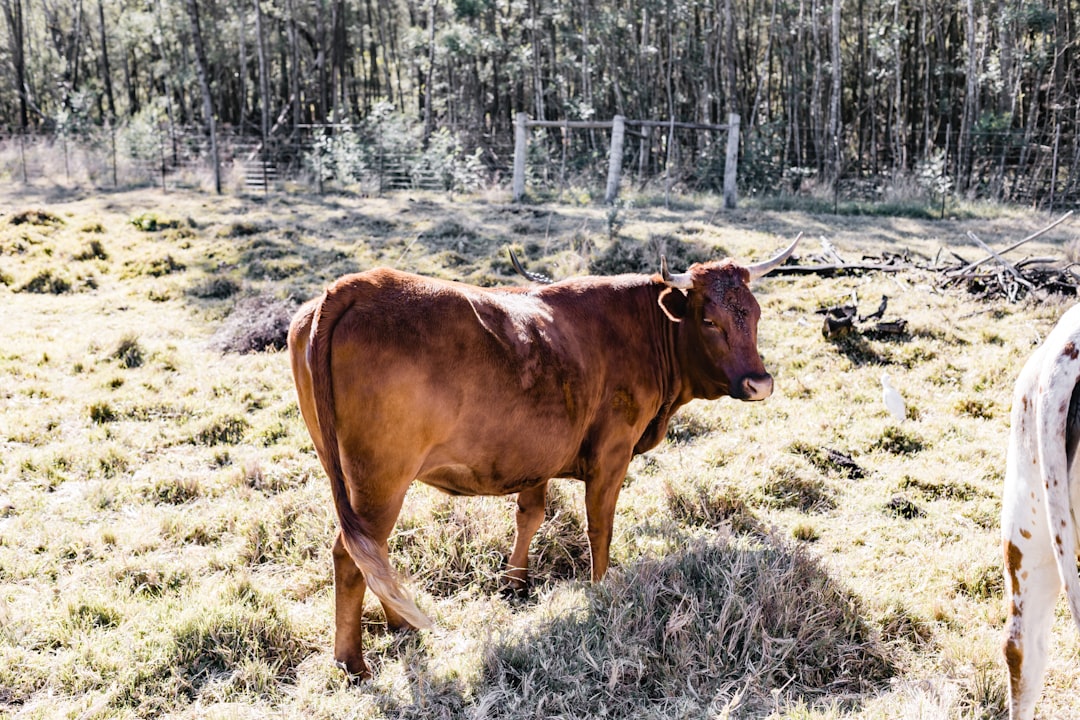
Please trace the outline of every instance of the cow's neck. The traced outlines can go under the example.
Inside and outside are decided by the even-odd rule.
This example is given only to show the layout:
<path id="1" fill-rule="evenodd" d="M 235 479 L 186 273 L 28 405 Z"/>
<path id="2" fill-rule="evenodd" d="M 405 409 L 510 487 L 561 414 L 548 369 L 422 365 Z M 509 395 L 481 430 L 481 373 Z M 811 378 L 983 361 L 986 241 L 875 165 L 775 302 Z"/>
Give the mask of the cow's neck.
<path id="1" fill-rule="evenodd" d="M 656 389 L 661 400 L 660 405 L 646 429 L 635 445 L 635 455 L 656 446 L 665 436 L 670 419 L 678 409 L 692 398 L 684 382 L 682 369 L 678 362 L 679 323 L 673 322 L 661 309 L 659 303 L 660 293 L 666 288 L 661 284 L 650 282 L 647 287 L 647 309 L 642 313 L 643 321 L 650 325 L 648 336 L 655 339 L 655 375 Z"/>

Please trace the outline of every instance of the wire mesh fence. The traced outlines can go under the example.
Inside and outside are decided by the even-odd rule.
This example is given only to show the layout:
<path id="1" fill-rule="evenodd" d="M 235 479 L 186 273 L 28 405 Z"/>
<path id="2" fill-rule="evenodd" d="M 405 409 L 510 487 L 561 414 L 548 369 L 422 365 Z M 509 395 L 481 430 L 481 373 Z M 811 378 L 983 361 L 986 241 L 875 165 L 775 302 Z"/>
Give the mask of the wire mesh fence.
<path id="1" fill-rule="evenodd" d="M 386 121 L 356 125 L 305 125 L 285 137 L 274 137 L 264 146 L 260 137 L 225 129 L 218 135 L 224 188 L 230 192 L 354 192 L 368 194 L 417 190 L 452 193 L 495 187 L 510 189 L 514 143 L 511 135 L 479 138 L 467 148 L 457 138 L 473 134 L 444 127 L 424 142 L 417 130 Z M 963 169 L 942 149 L 901 172 L 875 156 L 848 152 L 838 175 L 826 181 L 822 168 L 798 166 L 788 160 L 767 127 L 741 136 L 738 185 L 742 195 L 797 194 L 827 185 L 839 197 L 871 201 L 884 198 L 893 187 L 904 186 L 937 202 L 958 194 L 1053 209 L 1080 206 L 1080 148 L 1075 139 L 1060 134 L 1023 143 L 1015 132 L 980 132 L 968 139 L 975 150 Z M 0 135 L 0 180 L 29 185 L 107 189 L 149 186 L 210 190 L 213 186 L 208 139 L 200 128 L 161 125 L 97 127 L 75 134 Z M 638 190 L 659 189 L 680 193 L 720 192 L 724 166 L 724 138 L 716 133 L 679 129 L 671 133 L 639 130 L 628 131 L 623 160 L 627 186 Z M 602 131 L 548 127 L 531 129 L 527 163 L 529 194 L 540 197 L 558 197 L 568 191 L 600 199 L 608 167 L 609 134 Z"/>

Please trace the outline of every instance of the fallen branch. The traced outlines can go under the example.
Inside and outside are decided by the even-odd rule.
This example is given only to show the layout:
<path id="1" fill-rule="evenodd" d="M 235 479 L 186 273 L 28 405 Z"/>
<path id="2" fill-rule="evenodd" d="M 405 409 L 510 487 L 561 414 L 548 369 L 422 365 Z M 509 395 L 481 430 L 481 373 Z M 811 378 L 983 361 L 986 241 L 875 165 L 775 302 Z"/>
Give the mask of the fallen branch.
<path id="1" fill-rule="evenodd" d="M 1074 213 L 1071 209 L 1061 217 L 1043 228 L 1014 243 L 998 253 L 999 255 L 1003 255 L 1044 234 L 1066 220 Z M 957 272 L 957 275 L 962 275 L 994 258 L 992 250 L 991 255 L 969 264 Z"/>
<path id="2" fill-rule="evenodd" d="M 967 236 L 987 252 L 1002 265 L 1003 268 L 1016 278 L 1017 281 L 1027 287 L 1033 292 L 1035 292 L 1035 288 L 1033 284 L 1026 280 L 1018 270 L 1010 263 L 1002 257 L 979 238 L 972 231 L 967 231 Z"/>
<path id="3" fill-rule="evenodd" d="M 792 265 L 783 265 L 771 271 L 769 275 L 801 275 L 814 274 L 826 277 L 857 274 L 868 271 L 891 272 L 898 272 L 912 268 L 911 266 L 874 263 L 846 264 Z"/>

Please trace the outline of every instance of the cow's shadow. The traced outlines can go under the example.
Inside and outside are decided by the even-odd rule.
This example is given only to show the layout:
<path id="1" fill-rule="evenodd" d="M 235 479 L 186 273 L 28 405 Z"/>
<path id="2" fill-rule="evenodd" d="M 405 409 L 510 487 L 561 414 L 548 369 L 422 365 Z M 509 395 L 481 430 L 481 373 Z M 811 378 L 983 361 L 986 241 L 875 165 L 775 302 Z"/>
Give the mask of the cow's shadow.
<path id="1" fill-rule="evenodd" d="M 554 588 L 541 603 L 516 610 L 538 618 L 518 623 L 484 641 L 482 677 L 473 692 L 428 670 L 422 640 L 402 640 L 394 653 L 408 665 L 416 706 L 384 708 L 398 717 L 438 707 L 447 718 L 495 703 L 508 711 L 534 709 L 537 715 L 636 717 L 680 705 L 688 716 L 714 714 L 733 700 L 743 712 L 774 707 L 773 689 L 792 702 L 852 698 L 879 688 L 896 671 L 893 654 L 862 617 L 859 600 L 835 582 L 815 560 L 791 544 L 768 536 L 715 534 L 688 542 L 683 548 L 662 558 L 650 557 L 609 573 L 603 584 L 568 582 Z"/>

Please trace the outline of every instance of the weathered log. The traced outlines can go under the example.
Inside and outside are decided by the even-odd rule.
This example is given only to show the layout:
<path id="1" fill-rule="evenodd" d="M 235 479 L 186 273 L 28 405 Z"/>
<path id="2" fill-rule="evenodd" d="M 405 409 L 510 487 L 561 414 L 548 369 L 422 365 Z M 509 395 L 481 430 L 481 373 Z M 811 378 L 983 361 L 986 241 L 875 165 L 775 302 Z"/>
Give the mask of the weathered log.
<path id="1" fill-rule="evenodd" d="M 912 268 L 908 266 L 891 265 L 875 263 L 868 263 L 848 264 L 793 265 L 783 265 L 771 271 L 770 275 L 802 275 L 815 274 L 824 277 L 830 277 L 844 275 L 852 275 L 870 271 L 891 272 L 898 272 Z"/>

